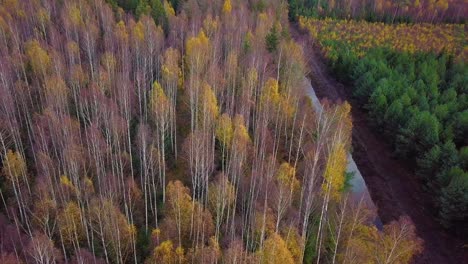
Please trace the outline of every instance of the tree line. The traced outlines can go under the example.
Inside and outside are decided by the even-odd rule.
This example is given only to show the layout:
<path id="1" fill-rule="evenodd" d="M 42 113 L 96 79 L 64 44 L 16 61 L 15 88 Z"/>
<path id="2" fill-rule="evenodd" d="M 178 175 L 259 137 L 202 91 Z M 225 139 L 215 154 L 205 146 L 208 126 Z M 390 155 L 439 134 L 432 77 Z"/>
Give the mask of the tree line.
<path id="1" fill-rule="evenodd" d="M 380 45 L 366 45 L 372 42 L 342 41 L 338 38 L 329 37 L 329 31 L 319 31 L 315 34 L 329 63 L 330 67 L 340 80 L 354 84 L 353 94 L 363 107 L 369 111 L 369 116 L 375 126 L 393 144 L 396 156 L 414 163 L 416 172 L 425 182 L 428 191 L 433 194 L 434 204 L 438 210 L 436 216 L 444 226 L 459 234 L 467 233 L 465 224 L 468 219 L 468 169 L 467 164 L 468 142 L 466 136 L 468 132 L 468 91 L 466 86 L 468 70 L 463 54 L 456 57 L 442 48 L 438 53 L 421 50 L 409 51 L 399 50 L 387 45 L 388 41 Z"/>
<path id="2" fill-rule="evenodd" d="M 332 0 L 328 1 L 320 0 L 288 0 L 290 10 L 289 14 L 292 21 L 296 21 L 301 16 L 321 18 L 329 17 L 337 19 L 350 19 L 364 20 L 374 22 L 378 21 L 392 24 L 397 23 L 414 23 L 418 22 L 437 23 L 445 22 L 454 23 L 464 23 L 467 18 L 466 14 L 467 10 L 466 4 L 461 0 L 398 0 L 394 1 L 384 0 Z"/>

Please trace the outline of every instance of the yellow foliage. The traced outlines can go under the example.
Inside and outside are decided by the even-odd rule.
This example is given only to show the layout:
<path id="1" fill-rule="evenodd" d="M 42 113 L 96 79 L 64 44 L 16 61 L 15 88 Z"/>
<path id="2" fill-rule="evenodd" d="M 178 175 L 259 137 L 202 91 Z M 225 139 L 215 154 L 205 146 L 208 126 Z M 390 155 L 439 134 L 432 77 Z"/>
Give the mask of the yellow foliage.
<path id="1" fill-rule="evenodd" d="M 134 38 L 135 38 L 139 41 L 144 41 L 145 37 L 144 27 L 142 22 L 140 21 L 137 23 L 136 23 L 132 30 L 134 31 L 132 31 Z"/>
<path id="2" fill-rule="evenodd" d="M 185 207 L 188 211 L 192 210 L 191 205 L 189 207 L 189 203 L 190 205 L 192 201 L 191 195 L 190 197 L 189 189 L 182 184 L 182 182 L 178 181 L 172 182 L 171 180 L 167 186 L 166 190 L 167 194 L 167 201 L 169 208 L 175 208 L 173 209 L 183 208 Z M 175 213 L 179 210 L 175 211 L 174 212 Z M 170 209 L 169 212 L 172 212 Z"/>
<path id="3" fill-rule="evenodd" d="M 105 52 L 101 57 L 101 63 L 108 72 L 113 72 L 115 68 L 116 64 L 116 60 L 114 54 L 110 52 Z"/>
<path id="4" fill-rule="evenodd" d="M 164 53 L 164 58 L 162 68 L 162 74 L 163 80 L 166 85 L 177 85 L 179 80 L 179 78 L 182 74 L 181 70 L 179 65 L 180 55 L 178 50 L 173 48 L 168 48 Z"/>
<path id="5" fill-rule="evenodd" d="M 66 46 L 68 53 L 72 56 L 78 57 L 79 55 L 79 47 L 77 43 L 73 41 L 69 41 Z"/>
<path id="6" fill-rule="evenodd" d="M 47 71 L 49 68 L 51 64 L 51 60 L 46 50 L 43 49 L 40 44 L 37 40 L 33 40 L 26 43 L 26 54 L 29 60 L 29 63 L 31 67 L 33 72 L 37 75 Z"/>
<path id="7" fill-rule="evenodd" d="M 46 78 L 45 83 L 45 91 L 47 96 L 50 97 L 63 98 L 63 99 L 67 97 L 68 93 L 68 89 L 64 81 L 61 77 L 57 76 L 54 76 Z"/>
<path id="8" fill-rule="evenodd" d="M 165 120 L 170 110 L 170 103 L 162 87 L 159 82 L 155 81 L 153 85 L 153 88 L 150 93 L 150 97 L 149 102 L 150 112 L 154 120 Z"/>
<path id="9" fill-rule="evenodd" d="M 463 48 L 466 42 L 464 33 L 465 29 L 463 24 L 430 24 L 426 23 L 406 24 L 399 24 L 395 25 L 378 22 L 371 22 L 352 20 L 317 19 L 300 17 L 299 22 L 302 28 L 308 29 L 312 37 L 322 43 L 329 41 L 338 41 L 350 44 L 351 49 L 353 53 L 363 56 L 368 49 L 375 47 L 387 47 L 397 51 L 402 51 L 411 53 L 420 52 L 432 52 L 439 53 L 443 51 L 465 60 L 467 56 L 463 54 Z M 322 50 L 327 57 L 334 59 L 331 46 L 323 45 Z M 444 11 L 447 7 L 447 1 L 443 0 L 436 3 L 438 9 Z"/>
<path id="10" fill-rule="evenodd" d="M 335 144 L 329 156 L 326 166 L 324 175 L 325 181 L 322 188 L 325 193 L 330 192 L 330 198 L 337 201 L 341 198 L 341 193 L 344 187 L 346 166 L 347 166 L 347 155 L 346 150 L 343 143 L 340 142 Z"/>
<path id="11" fill-rule="evenodd" d="M 218 242 L 215 237 L 210 237 L 208 242 L 208 246 L 204 245 L 194 247 L 190 249 L 187 255 L 189 257 L 187 257 L 190 263 L 218 263 L 221 255 L 221 251 Z"/>
<path id="12" fill-rule="evenodd" d="M 5 157 L 3 161 L 3 173 L 9 181 L 15 182 L 20 181 L 21 181 L 20 177 L 26 173 L 26 164 L 20 153 L 16 152 L 11 151 L 13 150 L 8 150 Z"/>
<path id="13" fill-rule="evenodd" d="M 263 106 L 269 105 L 271 104 L 275 106 L 277 106 L 278 105 L 280 101 L 280 97 L 278 81 L 276 79 L 270 78 L 269 78 L 265 84 L 262 91 L 260 101 Z"/>
<path id="14" fill-rule="evenodd" d="M 65 186 L 70 187 L 74 187 L 73 184 L 66 175 L 62 175 L 60 178 L 60 183 Z"/>
<path id="15" fill-rule="evenodd" d="M 204 115 L 209 117 L 209 119 L 214 120 L 218 117 L 219 113 L 219 109 L 216 97 L 210 85 L 206 83 L 205 83 L 202 88 L 202 97 L 203 115 L 200 116 Z"/>
<path id="16" fill-rule="evenodd" d="M 209 40 L 204 31 L 202 30 L 201 30 L 198 35 L 199 36 L 189 38 L 187 42 L 186 47 L 187 56 L 195 56 L 195 51 L 199 51 L 209 47 Z"/>
<path id="17" fill-rule="evenodd" d="M 73 243 L 82 241 L 85 236 L 84 228 L 82 224 L 82 216 L 80 207 L 74 202 L 68 202 L 65 207 L 62 211 L 58 216 L 58 223 L 62 241 L 66 246 L 71 247 L 73 246 Z M 64 176 L 62 176 L 61 181 Z"/>
<path id="18" fill-rule="evenodd" d="M 184 250 L 184 249 L 180 246 L 176 248 L 176 255 L 179 260 L 179 264 L 185 263 Z"/>
<path id="19" fill-rule="evenodd" d="M 154 228 L 152 231 L 151 235 L 153 235 L 151 236 L 155 238 L 159 237 L 159 236 L 161 232 L 162 231 L 158 228 Z"/>
<path id="20" fill-rule="evenodd" d="M 161 263 L 174 264 L 179 263 L 179 260 L 177 255 L 174 249 L 172 241 L 168 240 L 163 242 L 158 246 L 154 249 L 153 257 L 154 263 Z"/>
<path id="21" fill-rule="evenodd" d="M 204 46 L 208 46 L 209 42 L 209 40 L 206 36 L 204 32 L 205 31 L 200 31 L 200 32 L 197 38 L 199 42 L 199 44 L 200 44 Z"/>
<path id="22" fill-rule="evenodd" d="M 274 22 L 273 27 L 275 27 L 277 31 L 278 32 L 282 32 L 283 30 L 283 26 L 280 21 L 275 21 L 275 24 Z"/>
<path id="23" fill-rule="evenodd" d="M 194 228 L 199 228 L 204 232 L 206 240 L 214 231 L 214 227 L 211 213 L 196 201 L 192 201 L 190 194 L 189 189 L 183 185 L 179 180 L 174 182 L 170 182 L 167 187 L 167 217 L 164 223 L 164 226 L 176 227 L 177 231 L 174 235 L 173 240 L 184 246 L 188 247 L 191 243 L 191 235 L 194 231 Z M 179 242 L 179 233 L 181 239 Z"/>
<path id="24" fill-rule="evenodd" d="M 243 116 L 237 114 L 234 118 L 233 122 L 234 126 L 234 134 L 233 136 L 235 144 L 240 145 L 249 143 L 251 141 L 250 136 L 246 127 L 245 126 L 244 120 Z"/>
<path id="25" fill-rule="evenodd" d="M 340 263 L 346 263 L 350 262 L 359 263 L 410 263 L 413 256 L 422 251 L 422 240 L 416 236 L 415 228 L 411 221 L 408 217 L 401 217 L 398 221 L 394 221 L 384 226 L 383 231 L 379 231 L 374 225 L 369 226 L 364 223 L 357 223 L 351 222 L 345 225 L 344 232 L 346 233 L 344 237 L 347 238 L 344 242 L 345 246 L 345 251 L 337 256 Z"/>
<path id="26" fill-rule="evenodd" d="M 252 68 L 249 69 L 247 77 L 247 81 L 248 85 L 253 86 L 257 84 L 258 80 L 258 73 L 256 69 L 252 67 Z"/>
<path id="27" fill-rule="evenodd" d="M 175 237 L 168 237 L 176 241 L 179 245 L 182 243 L 190 244 L 190 237 L 192 222 L 192 216 L 194 213 L 194 204 L 192 203 L 192 199 L 189 192 L 189 189 L 183 185 L 180 181 L 171 182 L 168 183 L 166 190 L 167 199 L 166 202 L 166 218 L 167 224 L 171 226 L 175 226 L 177 230 Z M 179 241 L 178 233 L 181 237 L 181 241 Z M 164 238 L 168 236 L 168 234 L 164 234 Z"/>
<path id="28" fill-rule="evenodd" d="M 341 255 L 337 256 L 341 263 L 346 263 L 352 260 L 358 263 L 368 263 L 373 264 L 373 254 L 376 254 L 373 241 L 377 241 L 378 237 L 378 230 L 373 226 L 368 226 L 364 224 L 357 224 L 353 230 L 352 236 L 350 236 L 346 243 L 347 250 L 346 254 Z"/>
<path id="29" fill-rule="evenodd" d="M 124 21 L 122 20 L 116 24 L 115 29 L 116 35 L 119 40 L 123 42 L 127 42 L 128 40 L 129 35 L 127 31 L 127 28 Z"/>
<path id="30" fill-rule="evenodd" d="M 94 193 L 94 185 L 92 181 L 89 177 L 85 177 L 84 181 L 87 193 Z"/>
<path id="31" fill-rule="evenodd" d="M 189 38 L 186 43 L 186 62 L 191 74 L 197 74 L 202 73 L 204 69 L 209 58 L 208 55 L 211 50 L 210 40 L 202 29 L 197 36 Z"/>
<path id="32" fill-rule="evenodd" d="M 438 0 L 436 4 L 437 9 L 438 9 L 443 12 L 447 10 L 449 5 L 448 0 Z"/>
<path id="33" fill-rule="evenodd" d="M 265 12 L 261 12 L 258 16 L 259 21 L 266 21 L 268 20 L 268 16 Z"/>
<path id="34" fill-rule="evenodd" d="M 423 249 L 422 245 L 423 241 L 415 235 L 415 228 L 408 216 L 404 216 L 397 220 L 399 221 L 394 221 L 384 226 L 383 233 L 380 233 L 380 238 L 377 242 L 375 254 L 380 260 L 384 260 L 390 263 L 409 263 L 414 255 L 420 253 Z"/>
<path id="35" fill-rule="evenodd" d="M 204 30 L 210 37 L 214 35 L 218 28 L 219 27 L 217 18 L 213 19 L 213 17 L 209 14 L 203 21 L 203 28 Z"/>
<path id="36" fill-rule="evenodd" d="M 276 233 L 272 233 L 265 241 L 264 245 L 262 249 L 259 253 L 261 259 L 261 263 L 270 264 L 295 264 L 294 259 L 291 253 L 288 248 L 286 243 L 280 235 Z"/>
<path id="37" fill-rule="evenodd" d="M 159 99 L 163 99 L 163 101 L 166 97 L 163 89 L 162 88 L 162 87 L 158 81 L 155 81 L 153 84 L 153 88 L 151 91 L 151 98 L 150 100 L 153 105 L 155 105 L 158 103 Z"/>
<path id="38" fill-rule="evenodd" d="M 276 220 L 274 215 L 271 209 L 267 208 L 266 212 L 261 211 L 257 211 L 256 213 L 255 220 L 255 232 L 260 235 L 261 232 L 263 228 L 266 235 L 270 235 L 274 233 L 276 229 Z"/>
<path id="39" fill-rule="evenodd" d="M 296 172 L 294 167 L 293 167 L 287 162 L 285 162 L 280 165 L 280 167 L 277 172 L 276 178 L 281 188 L 285 188 L 287 190 L 293 191 L 299 188 L 299 182 L 295 176 Z"/>
<path id="40" fill-rule="evenodd" d="M 223 6 L 223 13 L 226 14 L 230 14 L 232 10 L 232 8 L 231 1 L 229 0 L 225 0 Z"/>
<path id="41" fill-rule="evenodd" d="M 126 218 L 114 204 L 111 200 L 101 199 L 103 200 L 92 200 L 90 208 L 90 218 L 96 225 L 102 227 L 97 234 L 102 240 L 106 241 L 105 247 L 106 247 L 114 263 L 119 259 L 125 261 L 129 256 L 133 248 L 137 231 L 135 226 L 129 223 Z M 120 250 L 121 254 L 118 253 Z"/>
<path id="42" fill-rule="evenodd" d="M 213 249 L 218 252 L 222 251 L 221 250 L 218 240 L 213 236 L 211 238 L 210 236 L 209 242 L 209 246 Z"/>
<path id="43" fill-rule="evenodd" d="M 74 4 L 71 8 L 70 6 L 68 17 L 69 17 L 71 21 L 74 26 L 78 26 L 82 24 L 83 23 L 81 15 L 81 12 L 79 8 L 75 5 Z"/>
<path id="44" fill-rule="evenodd" d="M 296 108 L 292 101 L 292 99 L 291 97 L 281 96 L 279 104 L 280 110 L 281 113 L 287 118 L 292 118 L 296 110 Z"/>
<path id="45" fill-rule="evenodd" d="M 301 85 L 303 81 L 303 77 L 306 71 L 306 64 L 304 59 L 305 57 L 303 51 L 302 46 L 298 44 L 295 41 L 291 40 L 290 41 L 286 41 L 281 44 L 284 56 L 282 68 L 285 69 L 280 71 L 280 79 L 283 80 L 282 91 L 285 94 L 291 94 L 291 92 L 296 87 Z"/>
<path id="46" fill-rule="evenodd" d="M 38 21 L 42 24 L 47 24 L 50 20 L 50 15 L 46 9 L 44 8 L 39 8 L 38 12 L 37 10 L 37 15 Z"/>
<path id="47" fill-rule="evenodd" d="M 283 233 L 283 237 L 285 237 L 285 241 L 288 249 L 290 251 L 295 263 L 302 263 L 301 255 L 303 246 L 304 246 L 304 242 L 302 238 L 299 234 L 297 228 L 293 226 L 291 226 L 285 229 Z"/>
<path id="48" fill-rule="evenodd" d="M 170 16 L 175 16 L 175 11 L 170 2 L 169 2 L 165 0 L 164 1 L 164 7 L 166 14 L 168 14 Z"/>
<path id="49" fill-rule="evenodd" d="M 338 107 L 338 111 L 340 118 L 340 131 L 341 129 L 343 135 L 346 137 L 342 139 L 346 149 L 347 148 L 348 148 L 350 143 L 351 143 L 350 137 L 352 133 L 352 127 L 351 110 L 351 106 L 347 101 L 339 106 Z"/>
<path id="50" fill-rule="evenodd" d="M 222 175 L 215 183 L 211 183 L 209 187 L 209 191 L 208 204 L 210 210 L 215 218 L 221 220 L 228 210 L 234 205 L 235 199 L 235 188 L 231 183 L 226 176 Z"/>
<path id="51" fill-rule="evenodd" d="M 216 129 L 215 131 L 216 137 L 222 144 L 225 148 L 229 148 L 231 144 L 233 138 L 234 132 L 231 119 L 228 114 L 225 113 L 221 115 L 221 116 L 218 120 Z"/>
<path id="52" fill-rule="evenodd" d="M 133 224 L 127 224 L 125 228 L 126 233 L 131 234 L 129 235 L 134 236 L 136 234 L 137 230 L 136 226 Z"/>

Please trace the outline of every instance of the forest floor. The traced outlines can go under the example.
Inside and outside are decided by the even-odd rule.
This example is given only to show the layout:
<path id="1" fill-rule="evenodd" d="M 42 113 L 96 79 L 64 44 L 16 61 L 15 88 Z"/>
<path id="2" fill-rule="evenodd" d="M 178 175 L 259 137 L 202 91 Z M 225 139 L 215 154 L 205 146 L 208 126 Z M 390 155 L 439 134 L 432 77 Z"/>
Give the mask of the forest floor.
<path id="1" fill-rule="evenodd" d="M 416 264 L 428 263 L 445 264 L 454 263 L 459 264 L 468 263 L 468 248 L 464 247 L 468 241 L 464 241 L 445 231 L 435 219 L 435 210 L 432 204 L 432 199 L 428 193 L 423 190 L 423 185 L 414 173 L 414 164 L 398 159 L 394 156 L 392 147 L 381 134 L 372 128 L 366 113 L 351 96 L 352 87 L 348 87 L 338 81 L 327 71 L 327 67 L 317 48 L 313 43 L 308 33 L 300 30 L 297 25 L 291 25 L 290 32 L 292 38 L 304 47 L 304 53 L 309 70 L 309 77 L 319 100 L 328 100 L 334 102 L 348 101 L 352 107 L 353 129 L 352 142 L 352 154 L 355 161 L 364 178 L 372 199 L 378 209 L 378 214 L 384 225 L 404 215 L 408 215 L 415 224 L 418 236 L 424 240 L 424 251 L 412 260 Z"/>

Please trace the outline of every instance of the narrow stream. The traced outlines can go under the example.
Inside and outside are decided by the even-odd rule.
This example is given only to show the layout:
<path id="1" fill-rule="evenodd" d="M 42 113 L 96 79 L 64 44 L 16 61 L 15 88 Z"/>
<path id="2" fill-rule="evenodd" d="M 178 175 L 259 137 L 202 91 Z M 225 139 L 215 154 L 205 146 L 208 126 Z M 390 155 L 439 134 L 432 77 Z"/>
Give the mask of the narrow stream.
<path id="1" fill-rule="evenodd" d="M 351 197 L 354 203 L 358 203 L 362 201 L 367 206 L 374 211 L 377 212 L 377 208 L 372 200 L 367 187 L 364 179 L 352 157 L 351 153 L 349 153 L 348 156 L 347 172 L 352 174 L 353 176 L 351 180 Z M 323 108 L 313 88 L 309 79 L 305 77 L 305 85 L 308 96 L 311 98 L 313 106 L 316 112 L 321 112 Z M 373 222 L 374 222 L 375 226 L 382 231 L 383 225 L 377 214 Z"/>

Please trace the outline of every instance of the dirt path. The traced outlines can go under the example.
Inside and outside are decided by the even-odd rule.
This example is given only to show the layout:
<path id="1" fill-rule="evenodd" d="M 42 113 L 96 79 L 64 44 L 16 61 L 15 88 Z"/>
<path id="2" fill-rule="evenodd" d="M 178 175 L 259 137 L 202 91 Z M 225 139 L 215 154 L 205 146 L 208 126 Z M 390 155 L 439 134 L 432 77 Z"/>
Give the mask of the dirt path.
<path id="1" fill-rule="evenodd" d="M 326 99 L 331 101 L 338 102 L 347 100 L 352 106 L 353 128 L 353 157 L 365 180 L 371 196 L 378 209 L 378 213 L 384 224 L 396 219 L 403 215 L 410 216 L 416 227 L 418 235 L 424 240 L 425 248 L 422 254 L 416 257 L 412 263 L 433 263 L 440 264 L 457 263 L 468 263 L 468 249 L 463 247 L 464 242 L 443 230 L 434 218 L 434 211 L 429 194 L 422 190 L 422 185 L 411 170 L 411 165 L 392 157 L 393 150 L 383 137 L 371 129 L 366 114 L 351 97 L 351 89 L 336 81 L 327 71 L 322 59 L 314 47 L 307 33 L 298 31 L 295 26 L 291 26 L 290 32 L 292 37 L 303 46 L 310 72 L 309 76 L 315 91 L 320 100 Z"/>

